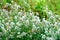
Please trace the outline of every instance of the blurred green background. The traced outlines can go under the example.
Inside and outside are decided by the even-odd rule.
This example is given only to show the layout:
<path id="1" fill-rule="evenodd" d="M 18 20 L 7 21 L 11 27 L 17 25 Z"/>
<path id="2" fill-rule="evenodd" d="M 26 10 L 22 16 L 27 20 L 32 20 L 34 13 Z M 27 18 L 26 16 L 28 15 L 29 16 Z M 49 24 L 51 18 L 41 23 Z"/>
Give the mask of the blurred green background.
<path id="1" fill-rule="evenodd" d="M 20 10 L 18 11 L 22 10 L 27 12 L 31 11 L 36 12 L 38 12 L 41 19 L 43 16 L 41 15 L 45 15 L 46 16 L 45 12 L 43 11 L 46 10 L 46 5 L 48 8 L 48 10 L 50 10 L 55 14 L 56 14 L 60 15 L 60 0 L 0 0 L 0 8 L 4 8 L 3 9 L 6 7 L 4 7 L 6 3 L 13 4 L 12 2 L 14 1 L 14 3 L 16 3 L 20 5 L 22 7 L 18 9 Z M 10 10 L 10 7 L 7 7 L 6 9 Z"/>

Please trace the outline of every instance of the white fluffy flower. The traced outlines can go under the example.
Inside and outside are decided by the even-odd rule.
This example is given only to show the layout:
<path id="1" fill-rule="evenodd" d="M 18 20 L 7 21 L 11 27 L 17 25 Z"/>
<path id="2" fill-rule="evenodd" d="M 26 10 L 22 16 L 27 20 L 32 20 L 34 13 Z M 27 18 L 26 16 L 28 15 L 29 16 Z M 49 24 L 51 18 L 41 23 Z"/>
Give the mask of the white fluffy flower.
<path id="1" fill-rule="evenodd" d="M 47 40 L 54 40 L 54 38 L 52 37 L 47 37 Z"/>
<path id="2" fill-rule="evenodd" d="M 11 27 L 12 26 L 16 24 L 13 22 L 10 23 Z"/>
<path id="3" fill-rule="evenodd" d="M 60 18 L 59 19 L 60 21 Z"/>
<path id="4" fill-rule="evenodd" d="M 33 16 L 34 14 L 35 13 L 31 12 L 30 15 Z"/>
<path id="5" fill-rule="evenodd" d="M 17 34 L 20 34 L 20 32 L 17 32 Z"/>
<path id="6" fill-rule="evenodd" d="M 17 38 L 22 38 L 20 37 L 26 36 L 26 32 L 22 32 L 21 34 L 19 33 L 21 35 L 17 35 Z"/>
<path id="7" fill-rule="evenodd" d="M 55 15 L 56 18 L 59 18 L 59 15 Z"/>
<path id="8" fill-rule="evenodd" d="M 2 27 L 0 28 L 3 30 L 6 28 Z"/>
<path id="9" fill-rule="evenodd" d="M 36 22 L 37 24 L 41 22 L 40 21 L 39 17 L 37 17 Z"/>
<path id="10" fill-rule="evenodd" d="M 22 20 L 23 22 L 26 18 L 26 15 L 22 16 Z"/>
<path id="11" fill-rule="evenodd" d="M 13 17 L 17 20 L 17 16 Z"/>
<path id="12" fill-rule="evenodd" d="M 44 35 L 42 35 L 42 39 L 45 39 L 47 37 Z"/>
<path id="13" fill-rule="evenodd" d="M 17 3 L 14 3 L 15 4 L 10 7 L 13 9 L 19 10 L 17 9 L 20 8 L 20 5 L 17 5 Z M 11 2 L 13 3 L 13 1 Z"/>
<path id="14" fill-rule="evenodd" d="M 54 26 L 57 26 L 58 23 L 56 22 L 55 21 Z"/>
<path id="15" fill-rule="evenodd" d="M 34 25 L 33 23 L 32 32 L 36 31 L 37 27 L 36 29 L 35 23 Z"/>
<path id="16" fill-rule="evenodd" d="M 47 13 L 50 15 L 52 15 L 52 11 L 51 11 Z"/>
<path id="17" fill-rule="evenodd" d="M 50 16 L 51 19 L 54 19 L 54 16 Z"/>
<path id="18" fill-rule="evenodd" d="M 20 26 L 20 23 L 18 22 L 15 24 L 18 26 Z"/>
<path id="19" fill-rule="evenodd" d="M 19 13 L 17 14 L 22 16 L 23 13 L 21 12 L 17 12 Z"/>
<path id="20" fill-rule="evenodd" d="M 29 24 L 29 20 L 24 21 L 27 23 L 25 24 L 27 28 Z"/>
<path id="21" fill-rule="evenodd" d="M 60 33 L 60 27 L 57 32 L 59 35 Z"/>
<path id="22" fill-rule="evenodd" d="M 22 34 L 20 35 L 25 36 L 26 34 L 26 32 L 22 32 Z"/>
<path id="23" fill-rule="evenodd" d="M 45 22 L 45 18 L 43 18 L 43 22 Z"/>

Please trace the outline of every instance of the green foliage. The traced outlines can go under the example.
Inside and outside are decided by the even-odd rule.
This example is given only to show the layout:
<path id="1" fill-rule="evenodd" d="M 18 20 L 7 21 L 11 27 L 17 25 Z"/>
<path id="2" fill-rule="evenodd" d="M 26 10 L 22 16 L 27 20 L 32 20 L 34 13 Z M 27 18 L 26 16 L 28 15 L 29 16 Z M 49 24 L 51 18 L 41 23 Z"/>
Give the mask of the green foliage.
<path id="1" fill-rule="evenodd" d="M 47 1 L 48 6 L 49 10 L 53 11 L 55 14 L 59 14 L 60 16 L 60 0 L 55 1 L 57 0 L 49 0 L 51 1 Z"/>

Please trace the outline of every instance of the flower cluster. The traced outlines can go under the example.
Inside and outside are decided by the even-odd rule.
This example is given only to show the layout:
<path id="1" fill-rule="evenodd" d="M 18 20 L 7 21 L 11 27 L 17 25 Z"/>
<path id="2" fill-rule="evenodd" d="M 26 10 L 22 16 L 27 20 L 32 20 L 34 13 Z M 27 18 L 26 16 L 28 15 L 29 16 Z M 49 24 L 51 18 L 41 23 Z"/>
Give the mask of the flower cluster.
<path id="1" fill-rule="evenodd" d="M 14 40 L 12 39 L 19 40 L 60 40 L 60 17 L 57 15 L 52 15 L 54 14 L 50 11 L 46 11 L 48 18 L 47 19 L 43 18 L 42 17 L 42 21 L 40 21 L 39 17 L 35 15 L 34 16 L 34 12 L 28 12 L 22 11 L 18 11 L 18 8 L 21 7 L 16 4 L 10 6 L 13 8 L 13 9 L 8 12 L 8 11 L 4 9 L 0 9 L 0 40 Z"/>

